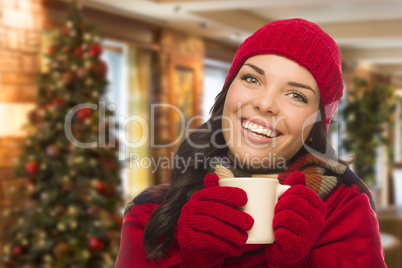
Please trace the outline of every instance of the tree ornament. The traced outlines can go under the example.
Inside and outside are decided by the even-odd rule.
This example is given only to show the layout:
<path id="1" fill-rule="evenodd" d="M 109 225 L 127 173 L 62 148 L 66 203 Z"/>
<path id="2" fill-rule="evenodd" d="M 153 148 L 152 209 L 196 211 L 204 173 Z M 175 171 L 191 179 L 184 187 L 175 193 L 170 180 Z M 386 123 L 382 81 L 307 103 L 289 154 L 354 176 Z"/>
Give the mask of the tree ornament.
<path id="1" fill-rule="evenodd" d="M 66 21 L 65 25 L 70 29 L 72 29 L 74 25 L 72 21 L 71 20 L 67 20 L 69 21 Z"/>
<path id="2" fill-rule="evenodd" d="M 67 256 L 70 250 L 70 248 L 68 244 L 64 242 L 61 242 L 57 243 L 53 251 L 54 255 L 59 258 L 63 258 L 63 257 Z"/>
<path id="3" fill-rule="evenodd" d="M 84 36 L 84 40 L 86 41 L 90 41 L 92 37 L 93 36 L 89 33 L 85 33 Z"/>
<path id="4" fill-rule="evenodd" d="M 13 247 L 13 255 L 14 257 L 18 257 L 24 253 L 24 248 L 21 246 L 17 245 Z"/>
<path id="5" fill-rule="evenodd" d="M 7 262 L 6 260 L 6 266 L 9 268 L 14 268 L 15 266 L 14 262 L 12 260 L 8 260 Z"/>
<path id="6" fill-rule="evenodd" d="M 65 26 L 63 26 L 61 30 L 61 33 L 64 35 L 68 35 L 70 31 L 69 27 Z"/>
<path id="7" fill-rule="evenodd" d="M 78 78 L 82 79 L 86 79 L 88 77 L 89 73 L 88 69 L 84 67 L 80 67 L 82 68 L 78 68 L 76 72 Z"/>
<path id="8" fill-rule="evenodd" d="M 99 208 L 99 207 L 93 204 L 91 204 L 87 209 L 86 211 L 87 215 L 88 215 L 95 218 L 99 216 L 100 209 Z"/>
<path id="9" fill-rule="evenodd" d="M 81 254 L 82 258 L 85 260 L 89 258 L 90 256 L 90 252 L 87 250 L 83 250 Z"/>
<path id="10" fill-rule="evenodd" d="M 25 168 L 28 173 L 31 177 L 35 176 L 38 170 L 38 164 L 35 162 L 28 162 L 25 166 Z"/>
<path id="11" fill-rule="evenodd" d="M 49 198 L 49 194 L 47 192 L 43 192 L 42 194 L 41 192 L 40 199 L 43 201 L 47 201 Z"/>
<path id="12" fill-rule="evenodd" d="M 3 254 L 6 255 L 10 255 L 11 251 L 10 249 L 10 245 L 8 244 L 6 244 L 3 249 Z"/>
<path id="13" fill-rule="evenodd" d="M 41 118 L 41 116 L 34 110 L 30 111 L 28 114 L 28 118 L 31 123 L 35 124 L 39 122 L 40 122 Z"/>
<path id="14" fill-rule="evenodd" d="M 103 79 L 105 78 L 107 71 L 107 65 L 103 60 L 99 60 L 97 63 L 93 63 L 91 66 L 91 68 L 94 73 L 98 78 Z"/>
<path id="15" fill-rule="evenodd" d="M 76 58 L 80 58 L 78 59 L 82 58 L 83 54 L 84 56 L 84 49 L 83 51 L 82 47 L 77 47 L 76 49 L 75 47 L 74 53 Z"/>
<path id="16" fill-rule="evenodd" d="M 71 52 L 71 47 L 67 46 L 66 45 L 63 49 L 64 52 L 67 53 Z"/>
<path id="17" fill-rule="evenodd" d="M 71 230 L 75 230 L 76 229 L 78 225 L 77 221 L 70 221 L 69 224 Z"/>
<path id="18" fill-rule="evenodd" d="M 78 215 L 79 210 L 74 206 L 72 205 L 70 205 L 67 210 L 67 214 L 70 216 L 74 216 Z"/>
<path id="19" fill-rule="evenodd" d="M 27 263 L 25 264 L 24 264 L 22 268 L 35 268 L 37 267 L 32 264 Z"/>
<path id="20" fill-rule="evenodd" d="M 101 249 L 105 246 L 105 242 L 99 238 L 97 237 L 91 237 L 88 242 L 90 250 L 95 251 L 97 251 Z"/>
<path id="21" fill-rule="evenodd" d="M 116 166 L 115 167 L 115 162 L 107 158 L 103 158 L 103 156 L 100 160 L 101 164 L 102 167 L 105 172 L 105 173 L 110 174 L 111 174 L 113 170 L 114 170 Z"/>
<path id="22" fill-rule="evenodd" d="M 57 225 L 57 229 L 62 232 L 66 230 L 66 227 L 64 223 L 59 222 Z"/>
<path id="23" fill-rule="evenodd" d="M 100 45 L 96 44 L 90 47 L 89 54 L 91 57 L 95 57 L 94 58 L 99 56 L 102 52 L 102 47 Z"/>
<path id="24" fill-rule="evenodd" d="M 92 109 L 87 108 L 83 108 L 77 111 L 77 117 L 82 120 L 84 120 L 88 118 L 92 115 Z"/>
<path id="25" fill-rule="evenodd" d="M 91 86 L 94 82 L 91 78 L 89 78 L 85 80 L 85 85 L 87 86 Z"/>
<path id="26" fill-rule="evenodd" d="M 60 154 L 60 149 L 58 145 L 52 144 L 53 145 L 49 145 L 46 149 L 46 152 L 48 156 L 53 157 L 58 157 Z"/>
<path id="27" fill-rule="evenodd" d="M 61 80 L 63 84 L 63 85 L 67 86 L 71 86 L 75 81 L 75 77 L 74 73 L 70 72 L 71 71 L 67 71 L 62 74 Z"/>
<path id="28" fill-rule="evenodd" d="M 74 187 L 70 184 L 64 184 L 66 185 L 62 185 L 60 188 L 61 191 L 65 193 L 71 192 L 73 188 Z"/>
<path id="29" fill-rule="evenodd" d="M 117 229 L 121 229 L 122 225 L 123 219 L 122 215 L 120 213 L 114 212 L 112 216 L 112 222 L 119 228 Z"/>
<path id="30" fill-rule="evenodd" d="M 103 195 L 106 194 L 107 190 L 107 183 L 104 181 L 97 181 L 95 184 L 95 188 L 99 193 Z"/>
<path id="31" fill-rule="evenodd" d="M 65 211 L 65 207 L 63 205 L 59 204 L 57 204 L 53 209 L 51 213 L 53 215 L 51 216 L 57 217 L 61 216 Z"/>
<path id="32" fill-rule="evenodd" d="M 51 45 L 48 50 L 48 54 L 51 56 L 54 54 L 55 50 L 54 46 L 52 45 Z"/>
<path id="33" fill-rule="evenodd" d="M 47 65 L 48 65 L 49 69 L 56 70 L 58 67 L 59 66 L 57 62 L 55 61 L 49 61 Z"/>
<path id="34" fill-rule="evenodd" d="M 70 70 L 72 65 L 73 65 L 71 61 L 68 59 L 63 59 L 63 60 L 60 65 L 61 65 L 61 69 L 65 71 L 69 71 Z"/>
<path id="35" fill-rule="evenodd" d="M 91 94 L 91 96 L 95 98 L 99 97 L 99 93 L 97 91 L 93 91 Z"/>
<path id="36" fill-rule="evenodd" d="M 48 167 L 47 163 L 45 162 L 40 165 L 40 170 L 46 170 Z"/>
<path id="37" fill-rule="evenodd" d="M 53 260 L 52 256 L 48 254 L 46 254 L 43 258 L 44 261 L 49 263 L 50 262 Z"/>

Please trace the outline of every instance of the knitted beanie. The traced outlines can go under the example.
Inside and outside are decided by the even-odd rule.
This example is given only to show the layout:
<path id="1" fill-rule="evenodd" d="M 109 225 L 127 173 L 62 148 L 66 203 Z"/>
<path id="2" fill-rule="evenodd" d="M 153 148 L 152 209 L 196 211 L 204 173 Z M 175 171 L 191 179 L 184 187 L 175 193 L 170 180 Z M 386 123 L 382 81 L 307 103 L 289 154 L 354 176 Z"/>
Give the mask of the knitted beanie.
<path id="1" fill-rule="evenodd" d="M 266 24 L 245 40 L 240 46 L 236 53 L 226 79 L 224 87 L 233 80 L 244 63 L 250 57 L 261 54 L 275 54 L 283 56 L 296 62 L 307 69 L 311 73 L 315 79 L 319 88 L 322 104 L 324 108 L 324 124 L 327 132 L 330 123 L 339 101 L 343 94 L 342 68 L 339 50 L 334 40 L 317 25 L 303 19 L 288 19 L 286 20 L 279 20 Z"/>

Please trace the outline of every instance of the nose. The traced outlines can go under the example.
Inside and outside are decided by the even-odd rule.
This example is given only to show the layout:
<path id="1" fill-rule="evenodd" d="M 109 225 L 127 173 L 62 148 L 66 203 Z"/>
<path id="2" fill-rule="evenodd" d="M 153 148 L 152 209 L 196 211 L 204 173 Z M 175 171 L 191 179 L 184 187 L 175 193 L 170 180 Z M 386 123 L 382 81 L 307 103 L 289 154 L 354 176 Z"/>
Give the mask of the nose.
<path id="1" fill-rule="evenodd" d="M 260 91 L 259 94 L 256 94 L 253 102 L 254 108 L 258 110 L 262 113 L 270 113 L 275 114 L 275 115 L 279 113 L 278 96 L 277 97 L 275 91 L 273 88 L 269 88 Z"/>

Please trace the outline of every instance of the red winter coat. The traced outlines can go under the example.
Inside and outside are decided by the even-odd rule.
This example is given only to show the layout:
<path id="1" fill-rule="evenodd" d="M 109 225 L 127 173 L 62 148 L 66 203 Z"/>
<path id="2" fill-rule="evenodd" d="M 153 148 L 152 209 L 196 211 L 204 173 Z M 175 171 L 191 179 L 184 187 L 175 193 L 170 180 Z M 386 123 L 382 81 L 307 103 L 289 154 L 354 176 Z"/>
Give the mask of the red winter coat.
<path id="1" fill-rule="evenodd" d="M 375 212 L 371 208 L 368 197 L 365 193 L 360 193 L 357 185 L 353 185 L 349 188 L 342 184 L 326 198 L 327 213 L 325 226 L 317 241 L 309 253 L 310 267 L 340 268 L 356 267 L 375 268 L 386 267 L 380 239 L 378 223 Z M 180 267 L 181 260 L 179 247 L 176 239 L 168 252 L 168 257 L 161 259 L 159 263 L 150 261 L 147 257 L 143 243 L 144 230 L 152 213 L 159 205 L 151 203 L 147 203 L 140 205 L 134 205 L 129 212 L 125 215 L 121 235 L 121 241 L 119 254 L 114 268 L 127 268 Z M 267 267 L 264 251 L 264 245 L 245 245 L 241 256 L 234 258 L 227 258 L 221 267 Z"/>

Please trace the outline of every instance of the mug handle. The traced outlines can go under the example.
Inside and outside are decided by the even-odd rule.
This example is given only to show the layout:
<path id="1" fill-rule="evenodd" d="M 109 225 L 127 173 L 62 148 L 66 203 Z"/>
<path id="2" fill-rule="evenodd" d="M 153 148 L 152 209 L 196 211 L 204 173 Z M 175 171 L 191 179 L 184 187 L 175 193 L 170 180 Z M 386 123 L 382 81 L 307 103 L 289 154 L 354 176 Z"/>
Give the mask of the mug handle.
<path id="1" fill-rule="evenodd" d="M 279 184 L 277 188 L 276 196 L 276 200 L 278 200 L 283 193 L 292 186 L 288 185 L 285 185 Z"/>

